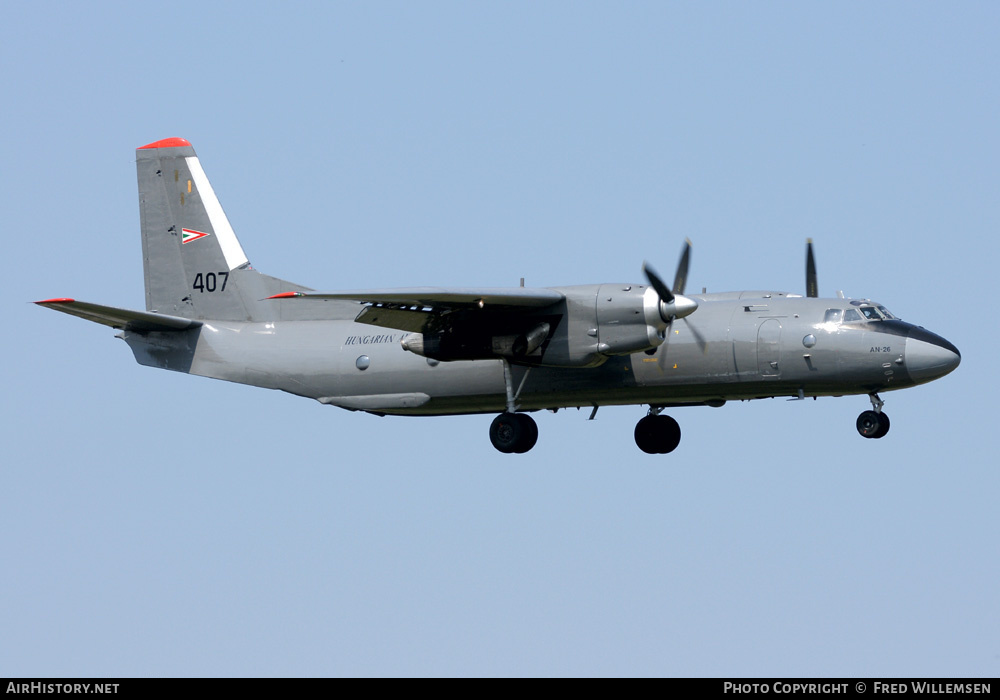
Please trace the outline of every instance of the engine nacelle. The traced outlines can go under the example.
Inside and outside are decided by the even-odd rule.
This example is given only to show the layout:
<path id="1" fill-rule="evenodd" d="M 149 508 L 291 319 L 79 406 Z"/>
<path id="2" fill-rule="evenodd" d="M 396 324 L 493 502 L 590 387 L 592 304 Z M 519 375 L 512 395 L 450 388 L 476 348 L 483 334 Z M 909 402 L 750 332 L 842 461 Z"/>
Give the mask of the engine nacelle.
<path id="1" fill-rule="evenodd" d="M 482 359 L 490 356 L 490 352 L 481 338 L 461 338 L 445 333 L 409 333 L 402 338 L 400 342 L 403 349 L 418 355 L 429 358 L 444 361 Z"/>
<path id="2" fill-rule="evenodd" d="M 470 360 L 504 357 L 513 361 L 524 360 L 541 347 L 548 336 L 551 328 L 548 322 L 540 322 L 526 333 L 516 334 L 492 335 L 486 332 L 458 334 L 442 332 L 434 333 L 409 333 L 400 340 L 403 349 L 422 356 L 443 361 Z"/>
<path id="3" fill-rule="evenodd" d="M 523 334 L 496 336 L 492 337 L 492 350 L 498 355 L 510 358 L 522 358 L 532 353 L 539 348 L 548 336 L 550 329 L 550 324 L 543 322 L 534 327 L 531 331 Z"/>
<path id="4" fill-rule="evenodd" d="M 669 317 L 661 313 L 663 305 L 654 289 L 643 285 L 634 286 L 605 284 L 599 287 L 596 306 L 597 324 L 597 350 L 601 355 L 610 356 L 625 355 L 652 349 L 663 343 Z"/>

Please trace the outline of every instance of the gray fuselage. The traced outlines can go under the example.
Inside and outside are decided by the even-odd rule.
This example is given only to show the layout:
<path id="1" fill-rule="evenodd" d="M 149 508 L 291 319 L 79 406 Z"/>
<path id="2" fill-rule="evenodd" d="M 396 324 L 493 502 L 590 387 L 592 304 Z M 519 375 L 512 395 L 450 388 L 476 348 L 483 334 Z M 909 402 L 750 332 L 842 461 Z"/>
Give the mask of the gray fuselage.
<path id="1" fill-rule="evenodd" d="M 909 387 L 943 376 L 959 364 L 959 351 L 944 338 L 887 315 L 884 308 L 865 300 L 807 298 L 781 292 L 742 292 L 689 295 L 698 302 L 698 313 L 670 325 L 665 341 L 654 350 L 601 358 L 598 364 L 584 367 L 514 366 L 519 410 L 557 409 L 562 407 L 641 404 L 657 406 L 720 405 L 725 401 L 784 396 L 830 396 L 866 394 Z M 505 385 L 501 359 L 438 361 L 407 352 L 400 343 L 407 332 L 354 322 L 358 303 L 298 301 L 295 316 L 323 315 L 322 319 L 261 322 L 210 321 L 183 334 L 124 333 L 139 363 L 288 392 L 344 408 L 385 414 L 438 415 L 504 411 Z M 576 306 L 572 318 L 580 329 L 554 329 L 593 336 L 596 348 L 600 298 L 616 288 L 626 292 L 643 286 L 624 284 L 558 288 Z M 588 298 L 594 306 L 592 325 L 578 311 L 588 308 Z M 872 321 L 857 312 L 866 310 Z"/>

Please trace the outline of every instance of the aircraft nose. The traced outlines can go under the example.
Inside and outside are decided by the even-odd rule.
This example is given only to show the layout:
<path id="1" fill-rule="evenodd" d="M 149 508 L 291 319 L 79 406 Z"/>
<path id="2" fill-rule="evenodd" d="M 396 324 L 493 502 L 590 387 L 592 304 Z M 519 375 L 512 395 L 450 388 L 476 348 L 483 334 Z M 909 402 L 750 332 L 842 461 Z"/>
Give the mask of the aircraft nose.
<path id="1" fill-rule="evenodd" d="M 910 330 L 905 343 L 905 362 L 907 370 L 912 380 L 917 384 L 925 383 L 944 376 L 957 368 L 961 360 L 960 352 L 954 345 L 945 339 L 922 328 L 915 327 Z"/>

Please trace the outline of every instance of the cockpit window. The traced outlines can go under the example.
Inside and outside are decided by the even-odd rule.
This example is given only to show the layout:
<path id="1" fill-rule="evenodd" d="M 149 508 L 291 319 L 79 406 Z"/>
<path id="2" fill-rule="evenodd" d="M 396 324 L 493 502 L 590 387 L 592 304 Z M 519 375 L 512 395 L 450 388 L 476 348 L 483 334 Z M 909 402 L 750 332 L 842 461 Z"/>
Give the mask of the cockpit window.
<path id="1" fill-rule="evenodd" d="M 878 310 L 882 313 L 885 318 L 889 320 L 896 320 L 897 318 L 882 305 L 877 306 Z"/>
<path id="2" fill-rule="evenodd" d="M 853 308 L 849 308 L 843 311 L 843 320 L 845 323 L 852 322 L 858 322 L 864 320 L 870 321 L 897 320 L 897 317 L 887 310 L 884 306 L 863 301 L 851 301 Z M 839 314 L 841 310 L 835 309 L 829 309 L 826 313 L 826 320 L 831 322 L 832 314 Z"/>
<path id="3" fill-rule="evenodd" d="M 824 323 L 839 323 L 843 314 L 843 309 L 829 309 L 825 311 Z"/>

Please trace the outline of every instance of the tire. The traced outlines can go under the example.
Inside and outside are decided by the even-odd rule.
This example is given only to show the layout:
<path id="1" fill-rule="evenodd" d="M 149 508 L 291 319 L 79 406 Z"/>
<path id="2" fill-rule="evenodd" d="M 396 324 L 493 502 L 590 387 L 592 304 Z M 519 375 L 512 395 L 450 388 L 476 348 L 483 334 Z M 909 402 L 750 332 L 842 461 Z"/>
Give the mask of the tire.
<path id="1" fill-rule="evenodd" d="M 884 412 L 879 414 L 879 428 L 873 436 L 873 439 L 878 439 L 883 437 L 888 433 L 890 426 L 890 421 L 888 415 Z"/>
<path id="2" fill-rule="evenodd" d="M 657 454 L 658 450 L 656 442 L 656 424 L 655 420 L 656 416 L 646 416 L 638 421 L 634 430 L 634 437 L 636 444 L 640 450 L 648 454 Z"/>
<path id="3" fill-rule="evenodd" d="M 634 433 L 635 441 L 640 450 L 649 454 L 666 454 L 672 452 L 679 444 L 681 437 L 681 432 L 678 424 L 672 417 L 664 415 L 651 415 L 643 418 L 637 423 Z"/>
<path id="4" fill-rule="evenodd" d="M 491 442 L 498 451 L 507 454 L 528 452 L 537 442 L 538 433 L 537 424 L 529 415 L 504 412 L 493 419 L 489 432 Z"/>
<path id="5" fill-rule="evenodd" d="M 513 452 L 520 454 L 526 453 L 534 447 L 537 441 L 538 435 L 538 428 L 536 423 L 531 416 L 522 413 L 514 415 L 522 424 L 524 428 L 523 440 Z"/>
<path id="6" fill-rule="evenodd" d="M 679 424 L 672 417 L 665 415 L 657 416 L 658 421 L 659 443 L 659 454 L 666 454 L 675 450 L 679 445 L 681 438 L 681 432 Z"/>
<path id="7" fill-rule="evenodd" d="M 875 411 L 869 410 L 861 413 L 858 417 L 856 423 L 856 427 L 860 435 L 866 438 L 875 438 L 878 432 L 881 428 L 882 423 L 879 416 Z M 886 426 L 886 431 L 889 429 Z"/>

